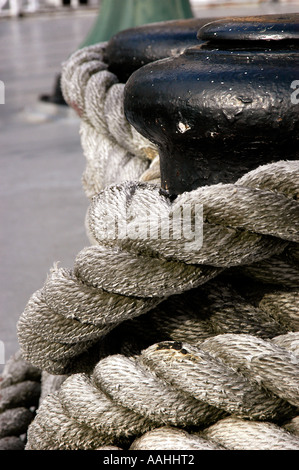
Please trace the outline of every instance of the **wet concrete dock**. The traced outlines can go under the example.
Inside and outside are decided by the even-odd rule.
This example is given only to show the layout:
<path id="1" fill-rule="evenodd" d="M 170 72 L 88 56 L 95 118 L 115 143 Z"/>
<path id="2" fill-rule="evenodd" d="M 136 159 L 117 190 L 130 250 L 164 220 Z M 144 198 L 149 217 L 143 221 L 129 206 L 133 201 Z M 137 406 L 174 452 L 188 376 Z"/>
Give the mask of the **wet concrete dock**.
<path id="1" fill-rule="evenodd" d="M 85 236 L 84 221 L 87 201 L 81 187 L 81 175 L 85 165 L 80 145 L 78 119 L 65 110 L 60 114 L 55 114 L 55 107 L 37 105 L 38 95 L 52 91 L 55 75 L 59 72 L 61 63 L 75 49 L 85 36 L 91 26 L 94 15 L 81 13 L 69 16 L 56 15 L 7 20 L 0 20 L 0 79 L 5 83 L 5 104 L 0 104 L 0 190 L 1 248 L 0 280 L 1 284 L 0 299 L 0 340 L 4 342 L 6 361 L 17 349 L 16 323 L 31 294 L 42 286 L 46 275 L 55 260 L 60 261 L 62 266 L 71 267 L 75 254 L 88 243 Z"/>

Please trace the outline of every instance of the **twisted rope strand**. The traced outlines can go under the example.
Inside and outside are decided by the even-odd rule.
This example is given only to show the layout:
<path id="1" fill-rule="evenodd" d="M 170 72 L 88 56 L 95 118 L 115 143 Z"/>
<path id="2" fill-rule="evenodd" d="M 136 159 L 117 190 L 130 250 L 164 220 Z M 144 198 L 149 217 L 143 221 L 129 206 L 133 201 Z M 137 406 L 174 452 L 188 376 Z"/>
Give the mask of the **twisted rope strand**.
<path id="1" fill-rule="evenodd" d="M 121 355 L 111 355 L 99 362 L 94 369 L 93 376 L 94 383 L 98 388 L 102 390 L 117 404 L 128 408 L 136 413 L 146 417 L 152 421 L 157 425 L 170 424 L 174 426 L 184 426 L 198 425 L 215 421 L 224 415 L 224 412 L 208 404 L 196 400 L 191 396 L 170 386 L 167 382 L 161 380 L 136 359 L 125 357 Z M 149 395 L 151 399 L 149 403 Z"/>
<path id="2" fill-rule="evenodd" d="M 283 403 L 275 397 L 248 380 L 229 365 L 227 366 L 212 355 L 207 346 L 198 348 L 184 343 L 172 343 L 166 342 L 153 346 L 142 352 L 141 357 L 144 363 L 170 384 L 189 393 L 196 398 L 226 411 L 237 416 L 258 419 L 272 419 L 283 410 Z M 250 348 L 251 337 L 245 334 Z M 299 380 L 293 377 L 295 382 Z"/>
<path id="3" fill-rule="evenodd" d="M 266 309 L 263 301 L 267 294 L 262 295 L 259 305 L 255 306 L 243 297 L 231 286 L 223 280 L 212 280 L 200 287 L 184 294 L 170 297 L 166 302 L 162 303 L 147 315 L 135 321 L 135 329 L 141 321 L 145 330 L 155 327 L 157 331 L 163 332 L 166 338 L 187 342 L 198 346 L 205 339 L 218 334 L 229 333 L 246 333 L 267 339 L 292 330 L 293 323 L 288 321 L 288 315 L 283 321 L 283 327 L 276 317 L 272 318 L 272 310 L 277 308 L 269 302 Z M 283 292 L 277 293 L 273 300 L 281 303 L 281 296 L 284 298 L 293 293 Z M 299 306 L 297 302 L 293 307 L 298 317 L 299 311 Z"/>
<path id="4" fill-rule="evenodd" d="M 173 428 L 168 426 L 155 429 L 146 433 L 142 436 L 134 441 L 130 447 L 130 450 L 187 450 L 225 450 L 223 447 L 194 434 L 191 434 L 181 429 Z"/>
<path id="5" fill-rule="evenodd" d="M 107 70 L 108 66 L 103 60 L 106 43 L 101 43 L 94 46 L 87 47 L 77 51 L 63 64 L 61 78 L 61 86 L 66 102 L 75 109 L 81 119 L 80 135 L 83 149 L 86 160 L 86 166 L 82 179 L 83 187 L 88 198 L 90 198 L 107 185 L 111 183 L 138 179 L 141 174 L 146 171 L 151 161 L 157 154 L 156 146 L 139 134 L 128 122 L 124 114 L 123 102 L 124 84 L 118 82 L 117 76 Z"/>
<path id="6" fill-rule="evenodd" d="M 215 357 L 220 358 L 228 364 L 253 380 L 258 380 L 261 385 L 279 396 L 295 406 L 299 407 L 299 358 L 283 348 L 258 338 L 241 335 L 236 336 L 229 334 L 207 339 L 201 346 L 202 349 L 207 351 Z"/>
<path id="7" fill-rule="evenodd" d="M 159 159 L 156 147 L 136 131 L 125 119 L 123 104 L 124 85 L 108 71 L 103 59 L 105 43 L 76 52 L 63 67 L 62 85 L 66 100 L 78 113 L 81 119 L 81 141 L 87 164 L 82 180 L 84 189 L 91 202 L 86 219 L 86 228 L 92 245 L 78 252 L 72 271 L 55 265 L 42 288 L 32 295 L 18 323 L 18 334 L 23 357 L 50 373 L 71 375 L 63 380 L 58 391 L 43 398 L 37 416 L 28 429 L 28 449 L 99 449 L 104 448 L 157 449 L 299 449 L 299 438 L 287 431 L 296 428 L 299 400 L 298 320 L 299 250 L 298 225 L 299 161 L 283 161 L 262 166 L 240 178 L 235 184 L 219 184 L 199 188 L 172 199 L 160 187 Z M 203 208 L 202 238 L 189 239 L 178 237 L 170 221 L 185 208 L 190 208 L 191 235 L 195 235 L 197 205 Z M 237 273 L 271 284 L 255 290 L 238 290 Z M 158 232 L 150 225 L 152 221 L 160 223 Z M 285 429 L 276 425 L 286 422 Z"/>
<path id="8" fill-rule="evenodd" d="M 42 289 L 31 298 L 18 324 L 19 341 L 26 357 L 30 362 L 33 358 L 36 339 L 40 343 L 40 326 L 44 323 L 43 319 L 47 317 L 47 325 L 43 334 L 45 343 L 63 344 L 63 350 L 70 350 L 75 346 L 72 357 L 90 347 L 89 341 L 97 341 L 122 321 L 138 316 L 149 311 L 169 296 L 189 290 L 207 282 L 227 268 L 238 265 L 246 266 L 255 259 L 266 260 L 272 255 L 281 252 L 288 242 L 281 239 L 282 229 L 274 237 L 248 231 L 249 222 L 244 223 L 242 230 L 222 225 L 213 223 L 203 222 L 203 246 L 194 250 L 184 249 L 184 239 L 135 238 L 127 236 L 120 238 L 109 238 L 110 220 L 116 217 L 123 223 L 127 222 L 128 205 L 133 215 L 129 223 L 146 228 L 149 213 L 153 219 L 159 215 L 166 220 L 182 201 L 201 201 L 207 190 L 209 214 L 213 205 L 215 214 L 226 210 L 219 189 L 227 185 L 206 187 L 184 194 L 173 202 L 155 186 L 138 183 L 125 183 L 104 189 L 91 203 L 87 219 L 90 231 L 99 244 L 84 249 L 77 256 L 73 271 L 68 271 L 54 267 Z M 295 218 L 294 205 L 298 206 L 298 202 L 288 198 L 292 205 L 284 209 L 285 238 L 298 239 L 292 232 L 299 222 Z M 241 201 L 253 222 L 257 210 L 250 198 L 246 202 L 241 194 Z M 277 211 L 277 206 L 266 208 L 266 203 L 262 211 L 269 213 L 268 232 L 274 234 L 271 227 L 273 212 Z M 279 165 L 273 164 L 271 168 L 279 186 Z M 296 178 L 299 162 L 292 162 Z M 53 361 L 60 360 L 56 352 L 49 358 Z M 274 194 L 274 184 L 271 179 L 271 198 Z M 227 218 L 232 214 L 232 208 L 229 208 Z M 237 225 L 234 219 L 231 225 Z M 38 339 L 33 335 L 38 332 Z M 214 191 L 214 202 L 211 196 Z M 64 373 L 61 368 L 58 373 Z"/>
<path id="9" fill-rule="evenodd" d="M 231 417 L 218 422 L 209 428 L 203 433 L 203 437 L 217 444 L 232 450 L 298 450 L 298 438 L 280 427 L 272 423 L 251 422 Z"/>
<path id="10" fill-rule="evenodd" d="M 245 423 L 242 419 L 236 420 L 236 416 L 249 418 L 255 425 L 255 420 L 286 420 L 296 416 L 298 410 L 289 403 L 294 399 L 288 396 L 289 402 L 272 393 L 271 389 L 265 387 L 265 380 L 260 387 L 259 375 L 255 375 L 248 380 L 243 373 L 243 369 L 250 366 L 252 356 L 257 354 L 257 349 L 275 351 L 275 358 L 282 357 L 286 368 L 292 367 L 292 383 L 298 383 L 298 357 L 269 340 L 265 341 L 249 335 L 219 335 L 202 343 L 200 348 L 176 342 L 165 342 L 154 344 L 134 358 L 121 355 L 110 355 L 98 362 L 91 376 L 83 373 L 71 375 L 63 382 L 59 391 L 45 398 L 39 409 L 38 416 L 30 426 L 28 434 L 28 446 L 32 449 L 41 449 L 50 446 L 75 449 L 82 448 L 93 448 L 104 445 L 129 446 L 132 441 L 147 432 L 165 426 L 175 426 L 182 429 L 190 427 L 205 428 L 202 436 L 209 435 L 208 440 L 219 439 L 212 434 L 213 428 L 219 423 L 225 423 L 225 415 L 233 413 L 231 419 L 241 426 Z M 234 368 L 214 354 L 213 340 L 219 346 L 225 345 L 221 350 L 238 345 L 238 340 L 247 340 L 247 354 L 243 358 L 244 368 L 239 371 L 239 362 Z M 299 448 L 299 439 L 276 426 L 267 425 L 261 431 L 269 428 L 273 433 L 274 449 L 280 439 L 282 447 Z M 276 390 L 281 395 L 285 395 L 280 385 L 284 383 L 284 375 L 276 375 Z M 264 375 L 272 375 L 271 364 L 265 364 L 263 371 Z M 240 444 L 227 443 L 219 442 L 224 448 L 234 448 Z M 241 436 L 243 448 L 245 448 L 244 435 Z M 293 341 L 298 341 L 298 333 L 293 337 Z M 209 433 L 208 425 L 212 426 L 211 437 Z M 232 439 L 229 432 L 227 439 Z M 265 442 L 257 444 L 265 446 Z M 240 350 L 236 347 L 236 354 Z"/>

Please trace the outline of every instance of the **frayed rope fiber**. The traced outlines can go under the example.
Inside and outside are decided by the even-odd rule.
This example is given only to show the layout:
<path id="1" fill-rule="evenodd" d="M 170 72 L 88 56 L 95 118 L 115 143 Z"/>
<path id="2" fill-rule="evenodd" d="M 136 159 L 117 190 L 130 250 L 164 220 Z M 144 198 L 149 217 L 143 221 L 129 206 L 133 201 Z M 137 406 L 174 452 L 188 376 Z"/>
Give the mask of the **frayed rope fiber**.
<path id="1" fill-rule="evenodd" d="M 219 184 L 201 187 L 172 198 L 160 186 L 159 158 L 157 148 L 138 133 L 126 120 L 123 107 L 124 85 L 110 72 L 103 59 L 106 44 L 102 43 L 76 52 L 63 66 L 62 86 L 65 99 L 81 118 L 80 136 L 86 163 L 82 184 L 90 203 L 86 216 L 86 228 L 91 244 L 79 252 L 70 270 L 55 264 L 42 287 L 32 295 L 17 325 L 19 342 L 23 358 L 45 372 L 62 378 L 49 395 L 43 395 L 37 415 L 29 427 L 27 450 L 68 449 L 199 449 L 203 450 L 298 449 L 299 363 L 298 335 L 299 317 L 299 161 L 281 161 L 262 166 L 246 174 L 233 184 Z M 201 207 L 201 236 L 190 241 L 176 235 L 175 226 L 169 223 L 183 208 L 190 208 L 191 235 L 196 233 L 196 207 Z M 149 222 L 158 220 L 160 233 L 149 233 Z M 164 238 L 161 231 L 167 225 L 168 231 Z"/>

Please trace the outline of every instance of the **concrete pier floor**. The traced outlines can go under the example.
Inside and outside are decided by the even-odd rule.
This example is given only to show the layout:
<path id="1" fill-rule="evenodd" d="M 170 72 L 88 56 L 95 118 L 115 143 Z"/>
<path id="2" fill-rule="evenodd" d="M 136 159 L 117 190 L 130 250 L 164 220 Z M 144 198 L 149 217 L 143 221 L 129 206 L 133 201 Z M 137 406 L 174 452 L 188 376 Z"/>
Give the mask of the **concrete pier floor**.
<path id="1" fill-rule="evenodd" d="M 84 220 L 88 202 L 81 185 L 81 176 L 85 166 L 79 136 L 79 121 L 67 107 L 60 114 L 55 107 L 41 105 L 38 101 L 38 95 L 52 91 L 55 76 L 60 70 L 60 65 L 78 46 L 87 35 L 97 15 L 96 9 L 81 8 L 75 11 L 26 15 L 22 18 L 0 18 L 0 80 L 5 84 L 5 104 L 0 104 L 0 296 L 0 347 L 4 345 L 6 362 L 18 349 L 16 323 L 32 293 L 41 288 L 50 269 L 57 260 L 63 268 L 71 268 L 76 255 L 88 242 L 85 232 Z M 241 7 L 224 7 L 204 8 L 195 0 L 193 1 L 195 16 L 215 16 L 259 14 L 281 12 L 299 12 L 299 2 L 275 3 L 263 3 L 249 2 Z M 3 359 L 0 351 L 0 373 L 3 368 Z"/>

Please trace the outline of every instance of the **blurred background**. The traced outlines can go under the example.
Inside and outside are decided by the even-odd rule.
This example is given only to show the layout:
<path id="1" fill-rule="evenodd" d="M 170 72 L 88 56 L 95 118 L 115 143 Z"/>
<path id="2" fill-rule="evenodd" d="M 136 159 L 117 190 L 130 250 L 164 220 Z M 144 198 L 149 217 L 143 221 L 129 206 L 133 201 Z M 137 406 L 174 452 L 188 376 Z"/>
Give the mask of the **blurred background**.
<path id="1" fill-rule="evenodd" d="M 105 1 L 112 8 L 113 0 L 0 0 L 0 205 L 0 367 L 0 373 L 6 360 L 18 350 L 16 323 L 32 293 L 41 288 L 51 267 L 58 261 L 62 267 L 72 268 L 76 254 L 89 243 L 85 234 L 84 219 L 88 204 L 81 185 L 81 176 L 85 167 L 79 136 L 79 120 L 69 107 L 51 100 L 62 62 L 78 48 L 89 43 L 101 21 Z M 243 16 L 261 14 L 299 12 L 299 0 L 189 0 L 193 17 L 217 17 L 233 15 Z M 153 3 L 160 0 L 146 0 Z"/>

